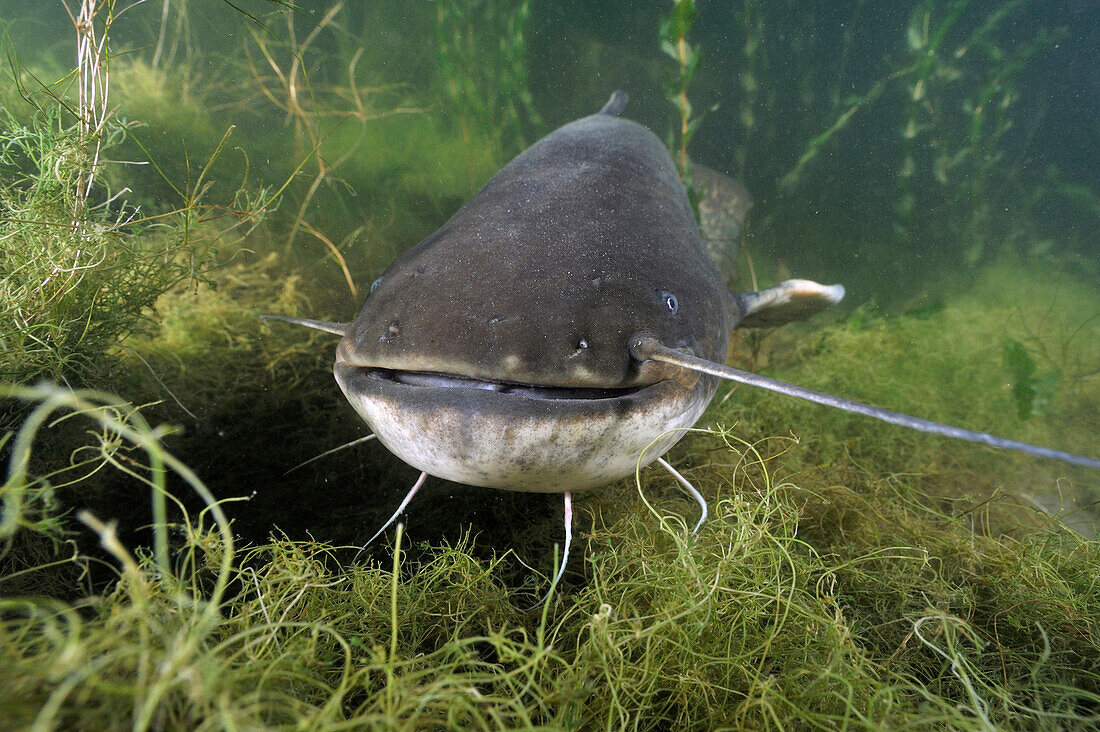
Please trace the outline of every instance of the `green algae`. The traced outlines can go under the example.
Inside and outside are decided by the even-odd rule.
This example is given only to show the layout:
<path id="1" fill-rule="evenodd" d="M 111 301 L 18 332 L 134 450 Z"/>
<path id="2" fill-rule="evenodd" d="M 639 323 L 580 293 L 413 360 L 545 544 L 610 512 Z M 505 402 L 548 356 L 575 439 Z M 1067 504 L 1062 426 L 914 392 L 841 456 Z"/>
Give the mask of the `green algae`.
<path id="1" fill-rule="evenodd" d="M 84 207 L 78 193 L 79 182 L 90 162 L 85 143 L 75 126 L 66 126 L 57 113 L 36 116 L 27 126 L 8 116 L 0 130 L 0 164 L 7 170 L 0 196 L 6 214 L 0 223 L 0 238 L 4 243 L 5 256 L 0 261 L 0 309 L 5 327 L 0 336 L 0 373 L 8 380 L 30 381 L 38 378 L 69 379 L 85 378 L 101 370 L 97 356 L 114 341 L 141 326 L 143 311 L 151 302 L 192 270 L 193 263 L 179 260 L 173 253 L 187 245 L 167 237 L 143 241 L 128 229 L 135 212 Z M 201 261 L 201 250 L 189 251 Z"/>
<path id="2" fill-rule="evenodd" d="M 635 492 L 614 486 L 584 501 L 584 568 L 541 611 L 527 611 L 530 595 L 501 583 L 500 566 L 515 559 L 506 551 L 487 563 L 470 555 L 470 539 L 432 547 L 413 561 L 398 553 L 388 562 L 349 567 L 347 551 L 321 542 L 278 539 L 233 551 L 229 527 L 204 512 L 172 522 L 184 535 L 170 564 L 147 552 L 129 553 L 105 525 L 95 526 L 122 569 L 112 590 L 74 603 L 11 597 L 4 604 L 0 651 L 6 662 L 0 683 L 7 698 L 21 701 L 7 713 L 16 725 L 102 727 L 126 717 L 139 727 L 343 727 L 659 727 L 1054 728 L 1094 725 L 1099 699 L 1097 545 L 1039 515 L 1001 535 L 985 531 L 984 507 L 961 501 L 946 507 L 904 477 L 842 469 L 780 481 L 779 457 L 762 461 L 761 450 L 724 431 L 691 435 L 690 451 L 706 450 L 712 459 L 687 471 L 712 504 L 713 516 L 694 541 L 686 537 L 691 514 L 669 478 L 647 472 Z M 22 391 L 17 396 L 63 404 L 118 430 L 118 420 L 61 390 Z M 146 426 L 123 436 L 178 471 Z"/>

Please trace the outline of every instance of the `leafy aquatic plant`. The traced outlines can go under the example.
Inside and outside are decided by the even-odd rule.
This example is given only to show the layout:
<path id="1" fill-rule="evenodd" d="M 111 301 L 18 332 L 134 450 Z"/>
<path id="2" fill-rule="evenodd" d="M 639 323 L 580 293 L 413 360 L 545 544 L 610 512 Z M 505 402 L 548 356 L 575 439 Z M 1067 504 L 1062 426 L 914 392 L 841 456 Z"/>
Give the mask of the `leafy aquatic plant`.
<path id="1" fill-rule="evenodd" d="M 230 205 L 212 207 L 205 204 L 206 174 L 224 147 L 229 133 L 222 137 L 205 167 L 186 188 L 172 186 L 181 199 L 179 209 L 147 215 L 125 203 L 126 188 L 113 193 L 103 184 L 105 157 L 130 132 L 107 107 L 108 74 L 106 32 L 113 18 L 113 2 L 101 7 L 104 17 L 83 15 L 78 32 L 81 64 L 75 74 L 76 96 L 55 93 L 54 87 L 26 88 L 13 54 L 11 74 L 25 107 L 23 121 L 8 111 L 0 121 L 0 205 L 0 379 L 28 382 L 44 378 L 84 384 L 103 372 L 107 356 L 129 334 L 149 325 L 148 314 L 157 297 L 181 282 L 201 276 L 214 263 L 214 253 L 229 232 L 254 227 L 267 203 L 266 193 L 239 189 Z M 82 14 L 100 6 L 84 2 Z"/>
<path id="2" fill-rule="evenodd" d="M 668 16 L 662 19 L 659 32 L 661 50 L 677 63 L 677 72 L 669 82 L 666 90 L 668 99 L 678 111 L 679 123 L 674 133 L 676 142 L 670 141 L 669 147 L 673 151 L 675 164 L 695 207 L 696 202 L 690 160 L 688 156 L 688 147 L 692 138 L 705 117 L 705 113 L 693 116 L 694 109 L 688 98 L 688 88 L 699 66 L 701 55 L 699 49 L 688 42 L 687 37 L 696 20 L 697 15 L 694 0 L 674 0 L 674 7 Z"/>
<path id="3" fill-rule="evenodd" d="M 1039 375 L 1036 363 L 1026 347 L 1019 341 L 1010 337 L 1005 337 L 1003 345 L 1003 363 L 1012 378 L 1012 392 L 1016 403 L 1019 419 L 1025 420 L 1043 413 L 1048 405 L 1058 385 L 1061 375 L 1057 369 Z"/>
<path id="4" fill-rule="evenodd" d="M 1015 198 L 1024 197 L 1013 171 L 1004 160 L 1003 138 L 1013 125 L 1012 108 L 1020 97 L 1019 78 L 1036 57 L 1053 47 L 1066 31 L 1039 28 L 1028 41 L 1005 40 L 1003 28 L 1028 5 L 1027 0 L 1012 0 L 987 11 L 971 7 L 969 0 L 958 0 L 944 4 L 934 0 L 917 2 L 904 29 L 907 53 L 896 61 L 895 68 L 872 83 L 864 93 L 836 99 L 831 123 L 822 131 L 810 137 L 795 166 L 780 179 L 780 188 L 790 193 L 803 182 L 803 175 L 825 149 L 837 144 L 856 116 L 875 104 L 901 104 L 905 118 L 898 138 L 900 159 L 896 167 L 895 232 L 911 241 L 919 230 L 927 241 L 929 229 L 945 228 L 961 237 L 943 245 L 946 251 L 954 250 L 971 264 L 997 250 L 991 244 L 1004 240 L 1009 227 L 992 212 L 1001 210 L 997 194 L 1011 189 Z M 934 216 L 935 225 L 918 217 Z"/>

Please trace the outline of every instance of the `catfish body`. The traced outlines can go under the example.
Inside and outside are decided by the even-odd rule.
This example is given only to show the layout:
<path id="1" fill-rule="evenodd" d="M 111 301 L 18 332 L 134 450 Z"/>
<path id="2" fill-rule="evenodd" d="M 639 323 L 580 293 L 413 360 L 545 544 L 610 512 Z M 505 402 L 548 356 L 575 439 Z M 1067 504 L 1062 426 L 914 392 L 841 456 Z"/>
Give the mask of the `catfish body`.
<path id="1" fill-rule="evenodd" d="M 429 474 L 469 484 L 517 490 L 564 492 L 608 484 L 660 456 L 696 421 L 716 391 L 717 378 L 631 356 L 630 345 L 645 336 L 711 361 L 725 361 L 730 333 L 744 313 L 743 301 L 728 290 L 704 247 L 685 192 L 669 154 L 656 136 L 639 124 L 615 116 L 621 107 L 614 98 L 603 111 L 558 128 L 514 159 L 441 228 L 401 256 L 385 271 L 339 345 L 334 373 L 347 398 L 391 452 Z"/>
<path id="2" fill-rule="evenodd" d="M 610 483 L 659 458 L 694 424 L 714 395 L 719 379 L 730 379 L 918 430 L 1100 469 L 1100 460 L 937 423 L 725 367 L 731 329 L 738 327 L 769 327 L 809 317 L 843 298 L 844 287 L 792 279 L 754 293 L 731 293 L 705 248 L 671 158 L 659 140 L 641 125 L 619 118 L 627 97 L 618 91 L 600 112 L 561 127 L 516 157 L 440 229 L 398 258 L 375 284 L 358 318 L 349 324 L 269 316 L 341 335 L 333 372 L 347 399 L 391 451 L 423 473 L 384 528 L 394 521 L 429 474 L 467 484 L 513 490 L 565 493 L 567 548 L 571 515 L 570 492 Z M 751 201 L 744 189 L 704 170 L 702 212 L 715 211 L 707 242 L 717 260 L 728 265 L 729 251 L 715 231 L 740 231 Z M 664 464 L 704 507 L 706 502 L 671 466 Z"/>

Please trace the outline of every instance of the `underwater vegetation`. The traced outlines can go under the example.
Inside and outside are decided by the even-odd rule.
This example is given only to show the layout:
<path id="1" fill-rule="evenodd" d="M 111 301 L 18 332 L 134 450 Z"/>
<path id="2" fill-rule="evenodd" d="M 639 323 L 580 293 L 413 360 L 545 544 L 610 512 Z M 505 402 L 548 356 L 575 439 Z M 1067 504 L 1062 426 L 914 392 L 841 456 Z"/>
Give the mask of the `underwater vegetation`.
<path id="1" fill-rule="evenodd" d="M 113 16 L 102 12 L 103 26 L 83 23 L 94 10 L 86 4 L 80 27 L 77 68 L 57 85 L 39 86 L 34 73 L 24 70 L 12 54 L 5 97 L 10 100 L 0 121 L 0 200 L 4 213 L 0 223 L 3 256 L 0 260 L 0 323 L 0 379 L 28 383 L 44 378 L 75 384 L 90 384 L 109 370 L 109 355 L 129 336 L 153 326 L 149 313 L 157 298 L 183 283 L 193 284 L 214 265 L 219 247 L 234 245 L 263 219 L 267 193 L 264 189 L 250 190 L 246 179 L 235 193 L 216 206 L 207 202 L 207 174 L 225 147 L 231 128 L 215 143 L 204 166 L 181 186 L 170 184 L 177 198 L 176 205 L 145 212 L 124 198 L 130 189 L 113 185 L 103 174 L 104 161 L 116 153 L 128 134 L 127 124 L 108 107 L 108 56 L 106 40 Z"/>
<path id="2" fill-rule="evenodd" d="M 21 702 L 7 712 L 15 724 L 106 726 L 124 710 L 136 726 L 198 727 L 362 724 L 419 728 L 426 726 L 749 726 L 1086 727 L 1098 721 L 1096 545 L 1039 512 L 1016 509 L 1002 497 L 964 499 L 939 497 L 937 473 L 964 474 L 926 463 L 906 474 L 880 474 L 869 457 L 795 470 L 773 453 L 794 450 L 788 438 L 762 438 L 755 444 L 724 430 L 696 436 L 679 462 L 710 497 L 714 515 L 694 542 L 687 540 L 689 504 L 663 476 L 586 499 L 585 567 L 554 603 L 533 614 L 501 580 L 501 565 L 517 560 L 507 551 L 488 562 L 472 557 L 470 535 L 407 557 L 399 528 L 392 559 L 351 567 L 339 546 L 277 537 L 238 549 L 217 503 L 159 525 L 153 551 L 134 553 L 95 515 L 82 514 L 121 568 L 113 590 L 78 603 L 12 598 L 4 601 L 4 694 Z M 68 407 L 108 436 L 99 458 L 127 472 L 154 476 L 155 501 L 166 502 L 164 475 L 177 470 L 195 492 L 208 490 L 163 448 L 142 418 L 98 395 L 30 388 L 11 393 L 49 410 Z M 17 457 L 34 436 L 26 428 Z"/>
<path id="3" fill-rule="evenodd" d="M 668 144 L 681 179 L 686 187 L 698 220 L 697 199 L 688 151 L 688 146 L 706 115 L 693 114 L 694 110 L 688 96 L 688 89 L 701 61 L 700 51 L 688 41 L 688 35 L 697 18 L 697 11 L 693 0 L 678 0 L 667 17 L 662 20 L 659 33 L 661 50 L 676 63 L 676 70 L 667 88 L 667 97 L 679 114 L 679 124 L 676 129 L 675 141 L 670 140 Z"/>
<path id="4" fill-rule="evenodd" d="M 998 257 L 1005 247 L 1024 251 L 1056 229 L 1064 249 L 1087 253 L 1092 238 L 1060 225 L 1071 219 L 1097 220 L 1095 191 L 1082 198 L 1060 169 L 1044 151 L 1043 137 L 1078 128 L 1068 104 L 1064 112 L 1035 86 L 1050 79 L 1046 59 L 1068 48 L 1090 48 L 1093 42 L 1071 25 L 1077 19 L 1072 3 L 1049 6 L 1050 14 L 1026 0 L 999 2 L 922 0 L 909 3 L 801 3 L 797 12 L 790 3 L 748 1 L 699 23 L 695 35 L 708 63 L 722 68 L 719 75 L 700 74 L 694 85 L 697 106 L 720 104 L 720 110 L 699 132 L 699 149 L 725 149 L 721 162 L 699 161 L 738 171 L 756 198 L 770 201 L 767 212 L 759 211 L 750 234 L 750 245 L 803 267 L 830 260 L 837 278 L 854 268 L 877 272 L 877 280 L 861 285 L 882 302 L 909 284 L 905 273 L 918 268 L 934 279 Z M 835 184 L 853 175 L 862 177 L 872 195 L 853 198 L 847 186 Z M 1094 143 L 1085 142 L 1077 154 L 1095 157 Z M 1070 86 L 1083 82 L 1079 76 L 1058 81 Z M 791 240 L 800 242 L 795 255 L 789 252 Z M 878 221 L 873 237 L 867 224 Z"/>
<path id="5" fill-rule="evenodd" d="M 440 0 L 434 3 L 436 16 L 433 26 L 437 43 L 439 68 L 447 101 L 462 130 L 463 139 L 468 140 L 473 126 L 483 134 L 492 134 L 503 149 L 514 153 L 524 149 L 528 130 L 541 126 L 542 122 L 528 88 L 525 33 L 530 10 L 527 0 L 509 0 L 504 2 Z M 496 52 L 487 57 L 489 50 Z"/>
<path id="6" fill-rule="evenodd" d="M 0 84 L 0 366 L 0 463 L 0 727 L 40 729 L 405 728 L 1093 729 L 1100 725 L 1100 482 L 1088 471 L 922 435 L 725 384 L 698 426 L 668 457 L 710 501 L 712 518 L 689 540 L 697 509 L 672 478 L 653 470 L 579 498 L 575 558 L 547 605 L 528 609 L 545 590 L 560 536 L 559 501 L 429 482 L 400 526 L 353 565 L 352 556 L 410 485 L 410 471 L 371 442 L 303 463 L 366 433 L 332 384 L 330 337 L 264 325 L 261 313 L 346 319 L 390 258 L 435 229 L 514 152 L 556 123 L 598 108 L 613 85 L 630 89 L 643 119 L 692 160 L 743 174 L 757 198 L 747 246 L 762 285 L 797 272 L 852 283 L 853 306 L 812 324 L 735 337 L 730 362 L 786 380 L 934 419 L 1091 455 L 1100 435 L 1100 336 L 1093 180 L 1021 161 L 1021 126 L 1038 141 L 1045 129 L 1025 114 L 1041 93 L 1033 75 L 1054 43 L 1074 40 L 1065 23 L 1023 24 L 1034 4 L 922 0 L 904 4 L 744 2 L 725 12 L 709 3 L 581 4 L 565 13 L 535 2 L 324 3 L 314 12 L 261 0 L 236 3 L 68 4 L 74 15 L 99 9 L 79 31 L 62 7 L 28 18 L 20 3 L 0 2 L 9 61 Z M 835 217 L 848 204 L 866 224 Z M 35 51 L 23 39 L 64 39 Z M 1003 196 L 1019 202 L 1002 220 Z"/>
<path id="7" fill-rule="evenodd" d="M 1057 387 L 1060 375 L 1059 371 L 1055 370 L 1041 374 L 1038 373 L 1035 361 L 1026 347 L 1017 340 L 1006 337 L 1003 352 L 1003 359 L 1006 367 L 1012 374 L 1012 390 L 1017 406 L 1018 416 L 1023 420 L 1042 413 Z"/>

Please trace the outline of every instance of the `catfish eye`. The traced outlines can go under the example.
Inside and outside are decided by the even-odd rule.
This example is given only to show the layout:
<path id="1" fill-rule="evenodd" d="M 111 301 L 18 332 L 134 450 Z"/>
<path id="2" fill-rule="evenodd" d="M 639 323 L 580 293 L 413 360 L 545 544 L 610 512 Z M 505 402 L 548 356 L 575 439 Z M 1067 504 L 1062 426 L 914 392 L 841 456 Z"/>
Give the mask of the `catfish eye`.
<path id="1" fill-rule="evenodd" d="M 373 293 L 382 282 L 382 277 L 379 277 L 374 281 L 370 287 L 370 293 Z"/>
<path id="2" fill-rule="evenodd" d="M 678 303 L 677 298 L 672 294 L 664 291 L 661 295 L 662 301 L 667 308 L 670 315 L 675 315 L 678 310 Z"/>

